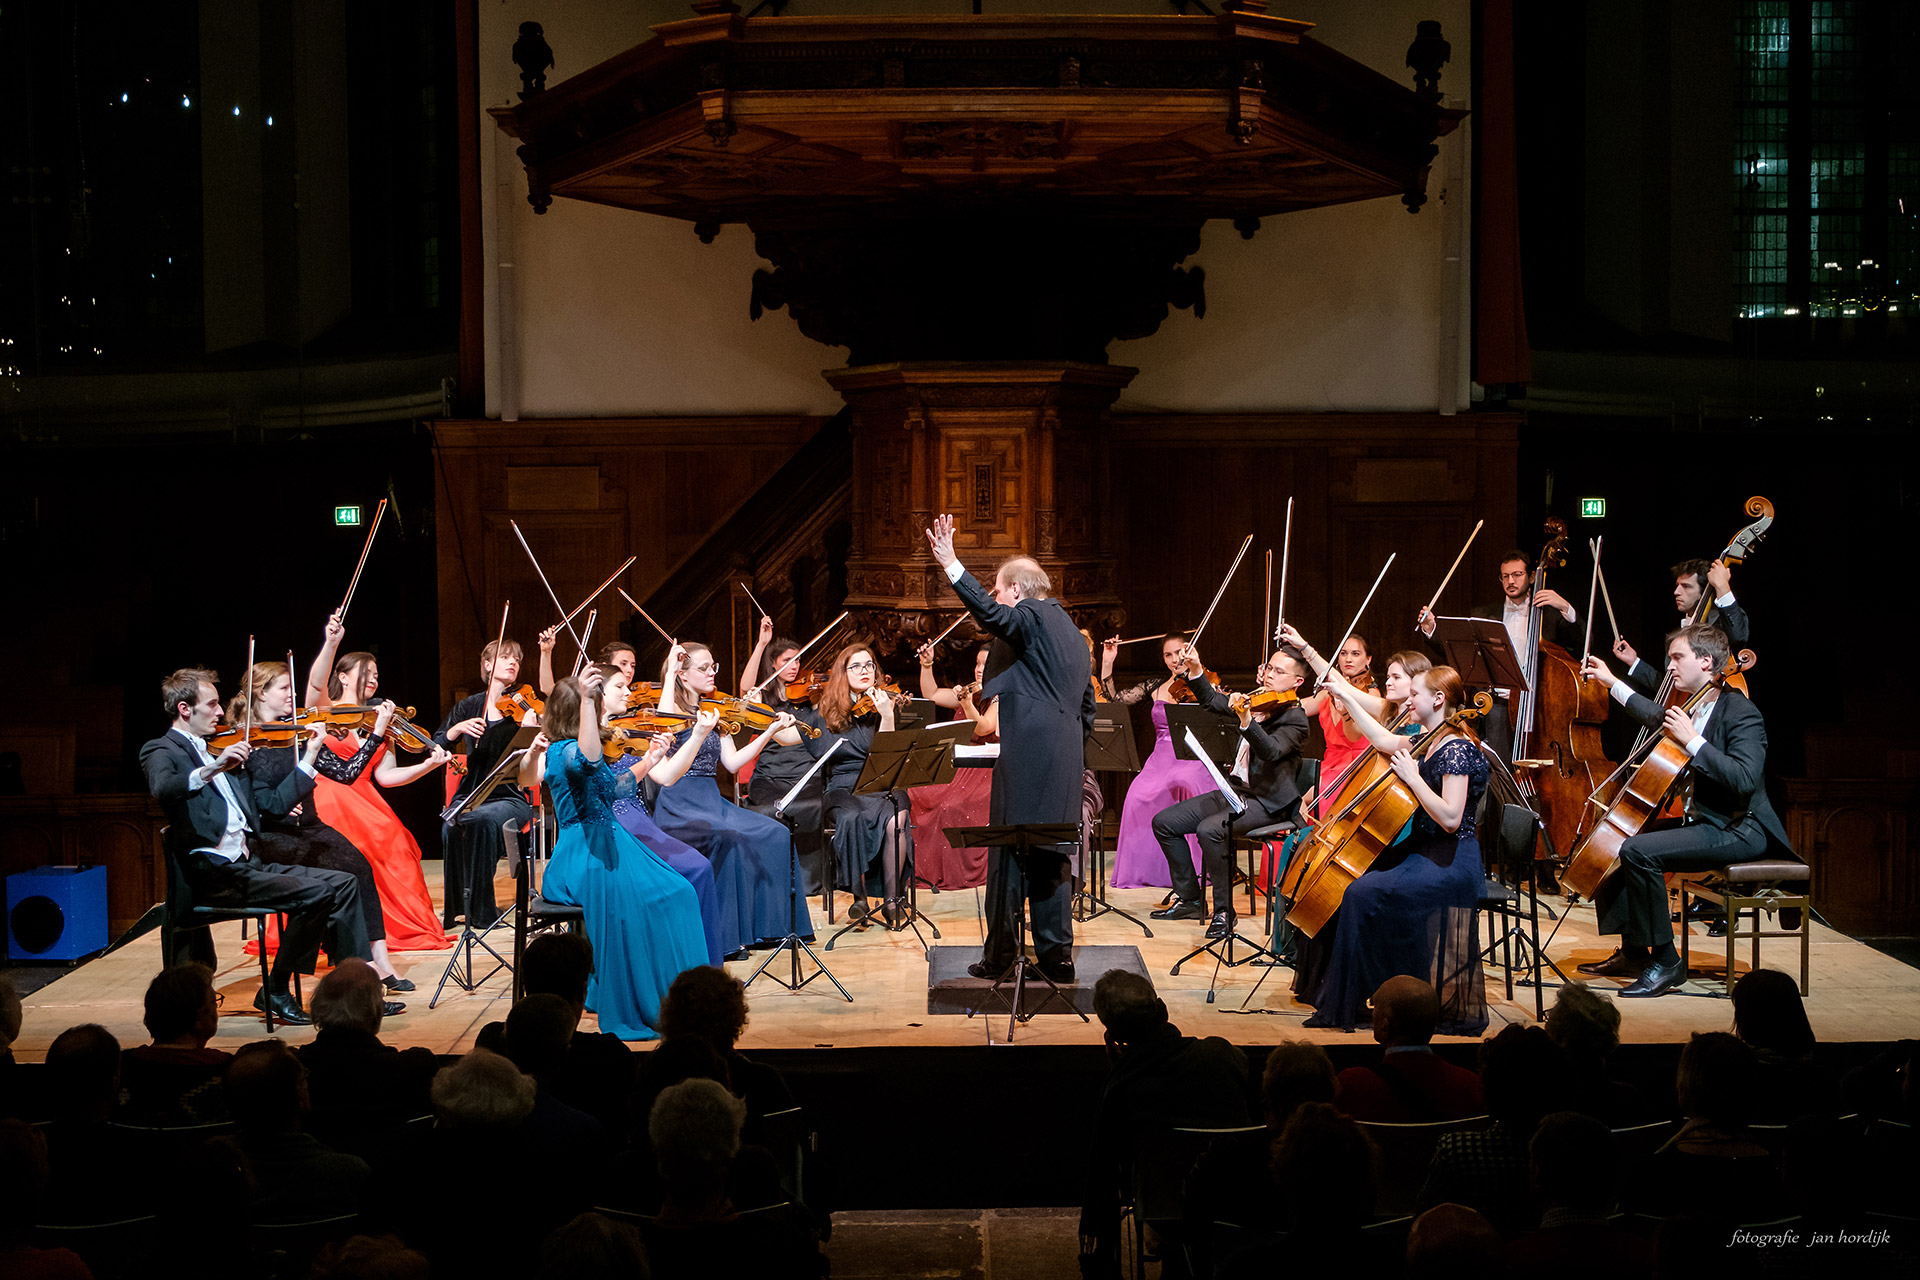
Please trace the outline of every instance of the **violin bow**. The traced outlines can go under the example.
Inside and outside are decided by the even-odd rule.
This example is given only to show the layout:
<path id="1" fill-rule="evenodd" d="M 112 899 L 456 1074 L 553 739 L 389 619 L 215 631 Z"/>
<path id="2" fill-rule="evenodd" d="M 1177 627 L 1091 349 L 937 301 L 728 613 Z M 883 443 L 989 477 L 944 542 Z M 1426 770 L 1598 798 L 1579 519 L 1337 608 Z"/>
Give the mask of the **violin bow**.
<path id="1" fill-rule="evenodd" d="M 1281 572 L 1278 598 L 1274 618 L 1273 642 L 1277 644 L 1279 637 L 1279 630 L 1285 619 L 1284 609 L 1290 558 L 1291 530 L 1293 518 L 1294 499 L 1290 496 L 1288 502 L 1281 561 Z"/>
<path id="2" fill-rule="evenodd" d="M 536 571 L 556 610 L 566 614 L 565 606 L 561 603 L 537 559 L 532 552 L 516 521 L 510 520 L 510 525 Z M 567 618 L 562 619 L 584 654 L 585 646 Z"/>
<path id="3" fill-rule="evenodd" d="M 742 582 L 739 586 L 749 601 L 762 616 L 771 619 L 772 615 L 754 596 L 751 590 L 746 583 Z"/>
<path id="4" fill-rule="evenodd" d="M 1337 656 L 1343 648 L 1346 640 L 1352 636 L 1377 590 L 1397 556 L 1397 552 L 1390 554 L 1352 621 L 1335 646 L 1333 652 Z M 1336 664 L 1330 660 L 1327 671 L 1315 685 L 1316 691 L 1325 685 L 1326 681 L 1337 668 Z"/>
<path id="5" fill-rule="evenodd" d="M 1596 547 L 1595 568 L 1601 597 L 1609 617 L 1609 622 L 1617 640 L 1624 638 L 1617 622 L 1603 570 L 1599 563 L 1598 551 Z M 1591 601 L 1589 611 L 1591 614 Z"/>
<path id="6" fill-rule="evenodd" d="M 506 625 L 511 603 L 509 598 L 504 604 L 499 636 L 495 643 L 493 660 L 489 664 L 487 675 L 490 687 L 495 677 L 503 648 Z"/>
<path id="7" fill-rule="evenodd" d="M 1265 553 L 1265 589 L 1263 595 L 1263 624 L 1256 638 L 1262 646 L 1266 645 L 1273 604 L 1273 551 L 1269 548 Z"/>
<path id="8" fill-rule="evenodd" d="M 575 661 L 571 676 L 577 677 L 586 659 L 585 639 L 590 637 L 597 614 L 597 609 L 589 611 L 582 635 L 583 639 L 583 646 Z"/>
<path id="9" fill-rule="evenodd" d="M 1254 536 L 1250 532 L 1244 539 L 1200 623 L 1188 641 L 1188 651 L 1197 650 L 1198 641 L 1205 629 L 1250 546 Z"/>
<path id="10" fill-rule="evenodd" d="M 647 612 L 633 597 L 622 588 L 617 588 L 620 595 L 669 643 L 670 649 L 676 642 Z"/>
<path id="11" fill-rule="evenodd" d="M 797 651 L 794 658 L 788 661 L 798 663 L 808 651 L 834 631 L 849 615 L 849 611 L 844 611 Z M 767 685 L 773 681 L 771 676 L 747 692 L 756 694 L 763 692 Z M 958 619 L 954 625 L 958 626 Z M 962 618 L 968 615 L 963 613 Z"/>
<path id="12" fill-rule="evenodd" d="M 243 740 L 251 744 L 252 714 L 253 699 L 250 688 L 251 671 L 255 662 L 255 637 L 250 633 L 248 641 L 248 652 L 247 663 L 242 680 L 242 690 L 244 704 L 245 723 Z"/>
<path id="13" fill-rule="evenodd" d="M 585 609 L 637 560 L 637 556 L 630 556 L 622 565 L 580 603 L 562 619 L 563 625 Z"/>
<path id="14" fill-rule="evenodd" d="M 1589 601 L 1586 613 L 1586 626 L 1583 644 L 1582 667 L 1592 654 L 1591 643 L 1595 603 L 1600 580 L 1601 553 L 1604 540 L 1602 536 L 1588 540 L 1593 560 L 1593 574 L 1590 584 Z"/>
<path id="15" fill-rule="evenodd" d="M 1423 615 L 1432 615 L 1433 610 L 1477 535 L 1484 524 L 1484 518 L 1476 523 L 1455 559 L 1450 566 L 1429 603 L 1423 611 Z"/>
<path id="16" fill-rule="evenodd" d="M 344 599 L 337 613 L 338 620 L 343 623 L 352 598 L 356 590 L 386 509 L 388 505 L 388 499 L 382 498 L 377 505 L 375 515 L 370 525 L 364 545 Z"/>

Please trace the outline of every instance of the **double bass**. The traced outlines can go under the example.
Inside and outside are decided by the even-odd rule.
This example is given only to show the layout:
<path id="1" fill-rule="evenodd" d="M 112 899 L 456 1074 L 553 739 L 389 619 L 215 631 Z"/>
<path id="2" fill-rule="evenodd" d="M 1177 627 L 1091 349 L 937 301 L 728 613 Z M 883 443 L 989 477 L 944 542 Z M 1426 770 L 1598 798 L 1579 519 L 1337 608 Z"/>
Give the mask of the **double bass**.
<path id="1" fill-rule="evenodd" d="M 1347 890 L 1394 841 L 1421 806 L 1411 789 L 1392 770 L 1389 757 L 1371 746 L 1351 769 L 1344 794 L 1351 795 L 1338 809 L 1315 826 L 1311 836 L 1296 851 L 1283 876 L 1279 893 L 1290 902 L 1285 919 L 1309 937 L 1316 936 L 1339 908 Z M 1473 702 L 1454 711 L 1440 726 L 1407 744 L 1415 758 L 1422 758 L 1438 744 L 1458 736 L 1474 737 L 1465 720 L 1482 715 L 1492 706 L 1492 695 L 1482 690 L 1473 695 Z"/>
<path id="2" fill-rule="evenodd" d="M 1529 688 L 1521 693 L 1514 725 L 1513 763 L 1517 780 L 1541 819 L 1553 854 L 1573 848 L 1585 828 L 1589 813 L 1587 802 L 1598 784 L 1615 770 L 1601 745 L 1601 727 L 1609 717 L 1610 701 L 1604 688 L 1580 674 L 1580 662 L 1562 646 L 1542 639 L 1542 612 L 1537 605 L 1530 609 L 1528 652 L 1523 656 Z M 1556 516 L 1546 519 L 1547 541 L 1537 562 L 1532 590 L 1535 597 L 1543 590 L 1548 566 L 1565 565 L 1568 534 L 1565 522 Z"/>

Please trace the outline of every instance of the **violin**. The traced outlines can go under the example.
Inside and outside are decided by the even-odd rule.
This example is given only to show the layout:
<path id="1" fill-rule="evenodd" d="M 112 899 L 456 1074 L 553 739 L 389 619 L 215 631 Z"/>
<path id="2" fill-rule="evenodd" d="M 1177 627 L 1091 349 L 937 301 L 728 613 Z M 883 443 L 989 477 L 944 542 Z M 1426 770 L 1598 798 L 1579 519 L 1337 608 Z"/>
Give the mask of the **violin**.
<path id="1" fill-rule="evenodd" d="M 729 735 L 741 732 L 743 728 L 758 733 L 770 728 L 781 712 L 767 705 L 749 700 L 716 693 L 702 698 L 699 705 L 701 710 L 714 712 L 718 718 L 718 726 Z M 817 739 L 820 730 L 795 720 L 794 727 L 807 737 Z"/>
<path id="2" fill-rule="evenodd" d="M 312 712 L 325 720 L 327 733 L 331 736 L 344 739 L 355 731 L 371 731 L 381 709 L 379 705 L 342 705 Z M 416 708 L 395 706 L 385 734 L 386 740 L 398 748 L 415 754 L 431 754 L 436 745 L 429 734 L 411 722 Z M 450 758 L 447 766 L 457 775 L 465 775 L 466 765 L 465 759 L 457 755 Z"/>
<path id="3" fill-rule="evenodd" d="M 318 735 L 325 730 L 297 720 L 255 722 L 252 726 L 230 725 L 218 729 L 205 740 L 209 752 L 217 755 L 229 747 L 243 741 L 257 748 L 292 746 Z"/>
<path id="4" fill-rule="evenodd" d="M 1176 703 L 1197 703 L 1197 696 L 1189 686 L 1184 677 L 1176 677 L 1168 685 L 1169 700 Z M 1218 691 L 1224 693 L 1228 692 L 1223 686 L 1217 673 L 1203 669 L 1201 676 Z"/>
<path id="5" fill-rule="evenodd" d="M 503 717 L 517 721 L 530 711 L 537 715 L 544 713 L 544 702 L 531 685 L 523 684 L 520 688 L 497 699 L 494 705 Z"/>
<path id="6" fill-rule="evenodd" d="M 1589 899 L 1618 865 L 1621 846 L 1660 813 L 1693 761 L 1682 744 L 1661 729 L 1653 731 L 1651 744 L 1629 778 L 1603 801 L 1599 798 L 1613 779 L 1607 780 L 1588 800 L 1604 808 L 1592 827 L 1575 846 L 1567 866 L 1559 873 L 1560 886 Z M 1747 648 L 1731 656 L 1718 676 L 1686 700 L 1682 708 L 1690 715 L 1709 692 L 1728 684 L 1732 678 L 1752 668 L 1756 661 L 1753 651 Z M 1644 753 L 1636 750 L 1615 774 L 1616 779 Z"/>
<path id="7" fill-rule="evenodd" d="M 1257 713 L 1274 714 L 1289 704 L 1299 701 L 1297 690 L 1280 690 L 1262 689 L 1250 694 L 1247 705 L 1250 710 Z"/>
<path id="8" fill-rule="evenodd" d="M 1285 919 L 1310 937 L 1316 936 L 1339 908 L 1347 888 L 1369 869 L 1377 857 L 1388 848 L 1421 807 L 1411 788 L 1394 773 L 1388 756 L 1371 748 L 1360 758 L 1346 783 L 1353 796 L 1318 824 L 1287 865 L 1279 892 L 1290 902 Z M 1460 735 L 1478 741 L 1464 721 L 1484 714 L 1492 705 L 1492 694 L 1482 690 L 1474 695 L 1472 704 L 1454 711 L 1442 724 L 1408 745 L 1415 758 L 1423 758 L 1440 743 Z"/>
<path id="9" fill-rule="evenodd" d="M 802 671 L 794 680 L 785 682 L 784 692 L 786 700 L 790 702 L 815 701 L 826 686 L 826 676 L 814 671 Z"/>
<path id="10" fill-rule="evenodd" d="M 891 677 L 881 676 L 874 686 L 854 701 L 849 714 L 854 717 L 876 713 L 877 705 L 872 695 L 875 690 L 884 692 L 896 703 L 905 699 L 906 695 Z"/>
<path id="11" fill-rule="evenodd" d="M 678 734 L 693 718 L 685 714 L 653 711 L 644 711 L 610 717 L 600 730 L 604 755 L 644 757 L 655 735 L 661 733 Z"/>

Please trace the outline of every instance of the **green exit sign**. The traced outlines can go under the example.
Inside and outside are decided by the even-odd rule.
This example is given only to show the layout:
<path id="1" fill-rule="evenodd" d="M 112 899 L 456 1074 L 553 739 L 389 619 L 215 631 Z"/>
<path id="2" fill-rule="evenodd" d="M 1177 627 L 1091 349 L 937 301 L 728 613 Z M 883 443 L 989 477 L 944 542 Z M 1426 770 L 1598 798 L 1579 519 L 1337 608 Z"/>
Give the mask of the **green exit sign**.
<path id="1" fill-rule="evenodd" d="M 1604 518 L 1606 514 L 1607 503 L 1605 498 L 1590 497 L 1580 499 L 1580 517 L 1585 518 Z"/>
<path id="2" fill-rule="evenodd" d="M 344 505 L 334 507 L 334 519 L 336 526 L 359 526 L 362 522 L 362 508 L 357 505 Z"/>

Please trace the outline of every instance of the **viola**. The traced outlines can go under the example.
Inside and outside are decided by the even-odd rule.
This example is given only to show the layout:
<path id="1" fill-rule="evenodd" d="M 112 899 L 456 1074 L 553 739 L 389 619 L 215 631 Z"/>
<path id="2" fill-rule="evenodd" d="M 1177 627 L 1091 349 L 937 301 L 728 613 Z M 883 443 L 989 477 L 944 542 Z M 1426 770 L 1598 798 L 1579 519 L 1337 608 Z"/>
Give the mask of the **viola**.
<path id="1" fill-rule="evenodd" d="M 518 720 L 528 713 L 544 714 L 544 701 L 530 685 L 523 684 L 518 690 L 505 694 L 494 702 L 495 707 L 504 718 Z"/>
<path id="2" fill-rule="evenodd" d="M 736 734 L 745 729 L 758 733 L 770 728 L 781 712 L 770 706 L 749 700 L 715 693 L 701 699 L 700 710 L 714 712 L 718 717 L 718 727 L 728 734 Z M 793 725 L 805 736 L 811 738 L 819 737 L 819 729 L 797 721 Z"/>
<path id="3" fill-rule="evenodd" d="M 1388 756 L 1372 748 L 1357 763 L 1345 787 L 1352 797 L 1314 827 L 1312 835 L 1297 849 L 1283 876 L 1280 892 L 1289 902 L 1286 920 L 1311 937 L 1317 935 L 1339 908 L 1346 891 L 1390 845 L 1421 807 L 1411 788 L 1393 772 Z M 1476 692 L 1473 703 L 1455 711 L 1437 728 L 1408 745 L 1415 758 L 1423 758 L 1440 743 L 1461 735 L 1478 742 L 1465 720 L 1483 714 L 1492 706 L 1492 694 Z"/>
<path id="4" fill-rule="evenodd" d="M 1634 765 L 1636 756 L 1643 756 L 1629 777 L 1602 800 L 1607 783 L 1589 799 L 1603 807 L 1591 830 L 1579 841 L 1558 880 L 1562 887 L 1589 899 L 1618 865 L 1621 846 L 1659 814 L 1693 762 L 1683 746 L 1662 729 L 1654 732 L 1649 747 L 1630 756 L 1626 765 Z M 1756 660 L 1752 650 L 1746 649 L 1729 658 L 1727 665 L 1711 682 L 1687 699 L 1682 708 L 1690 714 L 1711 690 L 1725 685 L 1734 675 L 1750 670 Z"/>

